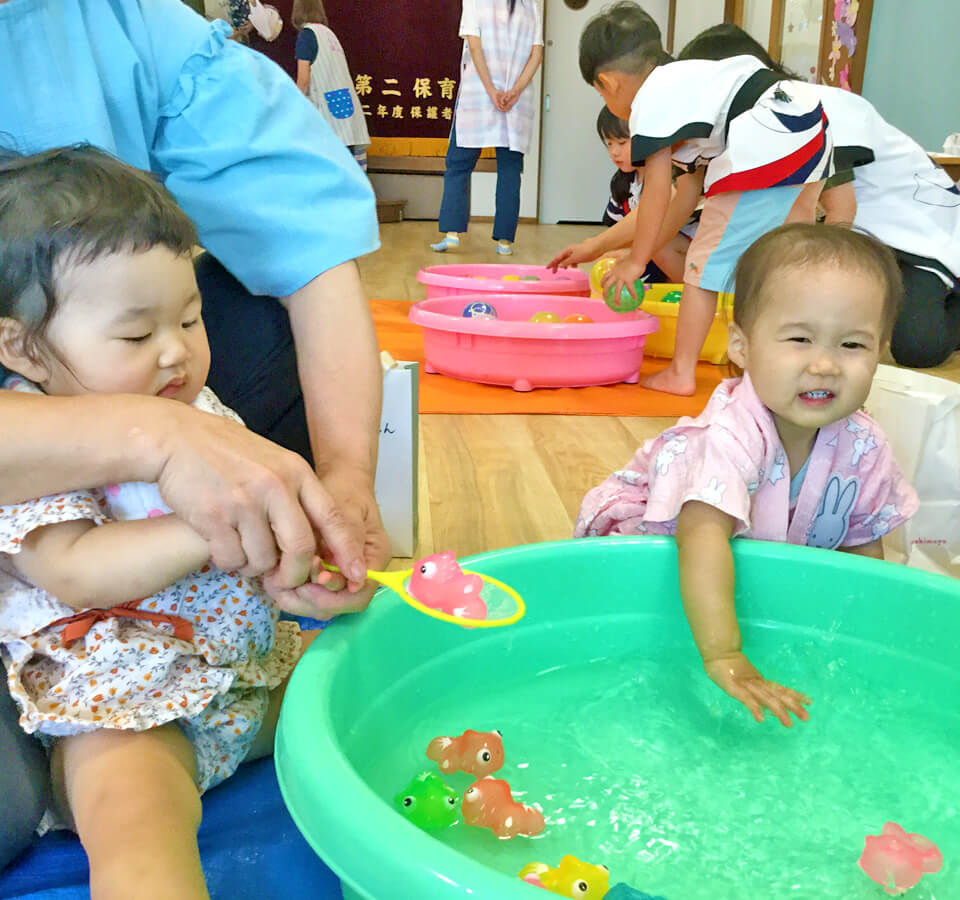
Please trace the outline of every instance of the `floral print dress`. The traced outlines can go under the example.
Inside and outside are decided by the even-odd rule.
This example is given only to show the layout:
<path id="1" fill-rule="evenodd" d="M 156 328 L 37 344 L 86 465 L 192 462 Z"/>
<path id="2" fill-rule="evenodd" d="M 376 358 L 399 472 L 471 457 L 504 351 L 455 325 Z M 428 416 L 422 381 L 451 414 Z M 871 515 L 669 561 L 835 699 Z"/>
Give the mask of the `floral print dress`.
<path id="1" fill-rule="evenodd" d="M 194 746 L 198 769 L 198 785 L 203 791 L 230 776 L 245 756 L 263 723 L 271 691 L 290 674 L 300 654 L 299 628 L 294 622 L 279 621 L 279 610 L 257 580 L 206 565 L 150 597 L 107 610 L 77 611 L 25 579 L 13 564 L 23 538 L 38 527 L 86 518 L 98 525 L 122 519 L 144 518 L 169 512 L 155 485 L 127 484 L 65 493 L 0 507 L 0 645 L 10 692 L 21 710 L 20 723 L 26 732 L 49 738 L 105 728 L 143 730 L 176 721 Z M 194 405 L 206 411 L 237 418 L 205 388 Z M 24 382 L 6 384 L 24 390 Z"/>

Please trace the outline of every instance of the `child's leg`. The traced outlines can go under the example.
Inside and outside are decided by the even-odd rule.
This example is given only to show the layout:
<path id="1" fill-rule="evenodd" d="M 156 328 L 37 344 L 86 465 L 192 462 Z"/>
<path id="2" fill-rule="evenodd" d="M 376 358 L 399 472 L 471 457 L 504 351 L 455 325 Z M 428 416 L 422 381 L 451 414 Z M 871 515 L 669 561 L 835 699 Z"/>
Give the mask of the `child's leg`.
<path id="1" fill-rule="evenodd" d="M 283 697 L 290 677 L 271 692 L 269 706 L 260 729 L 245 757 L 245 762 L 272 755 L 273 751 L 276 728 Z M 306 651 L 310 644 L 322 633 L 318 630 L 307 630 L 300 633 L 302 652 Z"/>
<path id="2" fill-rule="evenodd" d="M 665 274 L 671 283 L 683 283 L 684 276 L 686 255 L 691 242 L 685 234 L 676 234 L 673 239 L 654 255 L 653 261 Z"/>
<path id="3" fill-rule="evenodd" d="M 204 900 L 209 897 L 202 873 L 196 837 L 201 817 L 201 802 L 195 782 L 195 762 L 192 746 L 175 723 L 142 732 L 105 729 L 62 739 L 56 744 L 52 760 L 54 788 L 60 807 L 71 816 L 89 859 L 91 891 L 94 900 L 168 900 Z"/>
<path id="4" fill-rule="evenodd" d="M 670 364 L 665 368 L 643 379 L 641 383 L 645 388 L 681 395 L 693 395 L 696 389 L 696 364 L 715 316 L 717 301 L 717 292 L 704 289 L 698 286 L 685 284 L 679 306 L 674 353 Z"/>

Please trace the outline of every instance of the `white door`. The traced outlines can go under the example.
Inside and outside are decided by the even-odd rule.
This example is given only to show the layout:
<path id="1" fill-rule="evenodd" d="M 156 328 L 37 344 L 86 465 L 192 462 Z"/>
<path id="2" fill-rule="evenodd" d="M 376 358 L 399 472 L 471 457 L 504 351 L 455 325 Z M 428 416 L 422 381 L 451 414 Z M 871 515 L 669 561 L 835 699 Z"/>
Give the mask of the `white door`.
<path id="1" fill-rule="evenodd" d="M 561 0 L 545 0 L 545 45 L 540 172 L 540 222 L 547 224 L 562 222 L 599 222 L 609 197 L 609 183 L 614 170 L 606 151 L 596 132 L 596 118 L 604 103 L 597 91 L 585 83 L 580 74 L 578 59 L 579 38 L 584 26 L 604 5 L 598 0 L 590 0 L 582 10 L 572 10 Z M 654 0 L 643 4 L 665 34 L 668 0 Z"/>

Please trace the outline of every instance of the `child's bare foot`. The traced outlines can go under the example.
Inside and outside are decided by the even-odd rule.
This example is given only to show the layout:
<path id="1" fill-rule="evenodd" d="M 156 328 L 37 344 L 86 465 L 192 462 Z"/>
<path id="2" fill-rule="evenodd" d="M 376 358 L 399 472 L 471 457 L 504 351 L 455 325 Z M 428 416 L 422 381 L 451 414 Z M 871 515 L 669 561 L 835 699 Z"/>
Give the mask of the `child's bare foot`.
<path id="1" fill-rule="evenodd" d="M 696 389 L 695 375 L 684 375 L 676 372 L 672 366 L 667 367 L 645 378 L 640 381 L 641 386 L 650 389 L 678 395 L 689 396 L 694 394 Z"/>

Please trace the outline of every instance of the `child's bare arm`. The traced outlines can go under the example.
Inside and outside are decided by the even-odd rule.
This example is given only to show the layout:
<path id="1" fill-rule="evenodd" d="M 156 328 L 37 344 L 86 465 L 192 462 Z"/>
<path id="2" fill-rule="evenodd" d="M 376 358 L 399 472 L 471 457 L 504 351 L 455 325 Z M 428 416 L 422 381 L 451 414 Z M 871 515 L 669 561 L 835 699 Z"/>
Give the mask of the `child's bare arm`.
<path id="1" fill-rule="evenodd" d="M 848 225 L 852 224 L 856 216 L 857 204 L 853 182 L 849 181 L 825 189 L 821 194 L 820 201 L 825 213 L 825 224 L 843 224 Z"/>
<path id="2" fill-rule="evenodd" d="M 597 235 L 567 247 L 551 260 L 546 267 L 554 271 L 560 268 L 575 266 L 581 263 L 595 260 L 615 250 L 631 246 L 636 229 L 636 208 L 620 220 Z"/>
<path id="3" fill-rule="evenodd" d="M 786 728 L 792 725 L 791 712 L 803 721 L 810 717 L 805 708 L 811 701 L 807 696 L 763 678 L 741 651 L 741 637 L 734 604 L 734 567 L 730 541 L 734 528 L 734 519 L 716 508 L 697 501 L 688 501 L 682 508 L 677 521 L 676 535 L 681 596 L 685 613 L 708 675 L 718 686 L 747 707 L 757 721 L 763 721 L 763 708 L 769 709 Z"/>
<path id="4" fill-rule="evenodd" d="M 636 228 L 630 254 L 614 266 L 603 280 L 603 289 L 605 293 L 614 288 L 614 296 L 619 297 L 622 286 L 626 286 L 630 293 L 634 294 L 634 283 L 642 274 L 653 254 L 659 248 L 658 241 L 671 198 L 672 189 L 671 174 L 671 147 L 667 146 L 648 157 L 644 165 L 644 184 L 636 208 Z"/>
<path id="5" fill-rule="evenodd" d="M 98 526 L 89 520 L 79 520 L 49 525 L 36 529 L 24 538 L 20 552 L 11 557 L 18 570 L 29 580 L 72 608 L 106 608 L 148 596 L 172 584 L 185 575 L 202 566 L 210 557 L 207 542 L 175 514 L 139 520 L 114 522 Z"/>
<path id="6" fill-rule="evenodd" d="M 686 173 L 677 178 L 675 191 L 671 200 L 657 239 L 655 250 L 659 251 L 671 241 L 688 221 L 696 208 L 702 194 L 703 184 L 706 169 L 702 166 L 691 173 Z"/>

